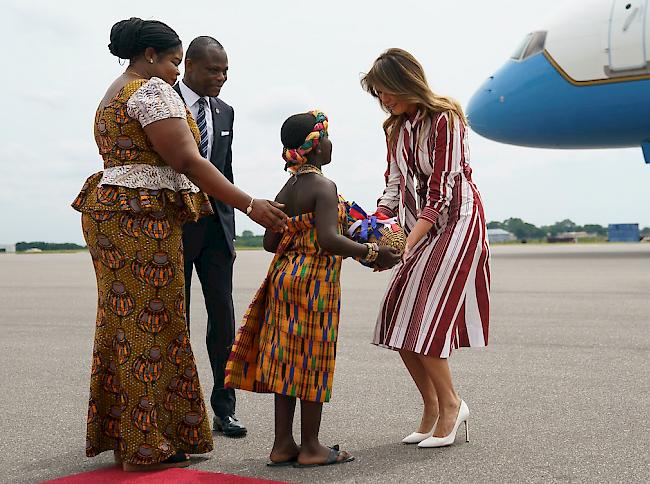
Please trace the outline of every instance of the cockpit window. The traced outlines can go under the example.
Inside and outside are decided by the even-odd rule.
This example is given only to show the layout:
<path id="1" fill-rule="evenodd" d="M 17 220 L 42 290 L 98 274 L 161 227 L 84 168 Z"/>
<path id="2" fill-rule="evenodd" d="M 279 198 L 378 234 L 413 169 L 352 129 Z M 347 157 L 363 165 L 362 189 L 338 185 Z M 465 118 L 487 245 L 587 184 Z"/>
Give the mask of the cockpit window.
<path id="1" fill-rule="evenodd" d="M 547 31 L 537 31 L 532 34 L 532 37 L 523 55 L 522 60 L 527 58 L 544 50 Z"/>
<path id="2" fill-rule="evenodd" d="M 523 41 L 520 43 L 514 53 L 512 54 L 511 59 L 516 60 L 520 60 L 528 45 L 533 35 L 532 33 L 528 34 L 527 34 Z"/>
<path id="3" fill-rule="evenodd" d="M 544 49 L 547 32 L 545 31 L 537 31 L 528 34 L 515 51 L 511 57 L 514 60 L 520 61 L 540 52 Z"/>

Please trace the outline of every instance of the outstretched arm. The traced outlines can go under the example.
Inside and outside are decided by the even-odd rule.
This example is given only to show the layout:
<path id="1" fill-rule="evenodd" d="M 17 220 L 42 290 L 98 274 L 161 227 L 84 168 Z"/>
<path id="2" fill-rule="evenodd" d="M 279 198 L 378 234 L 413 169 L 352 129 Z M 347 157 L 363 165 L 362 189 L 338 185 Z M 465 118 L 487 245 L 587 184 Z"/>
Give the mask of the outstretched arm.
<path id="1" fill-rule="evenodd" d="M 462 148 L 464 128 L 450 113 L 442 113 L 434 122 L 430 136 L 434 140 L 430 145 L 428 164 L 423 166 L 430 173 L 427 183 L 427 203 L 420 213 L 416 224 L 408 236 L 407 241 L 407 251 L 416 244 L 426 235 L 436 222 L 441 213 L 449 206 L 453 197 L 453 191 L 455 183 L 455 177 L 461 168 Z"/>
<path id="2" fill-rule="evenodd" d="M 164 161 L 176 171 L 184 174 L 206 193 L 227 204 L 245 212 L 251 199 L 249 195 L 235 186 L 213 165 L 201 156 L 188 125 L 184 119 L 178 118 L 168 118 L 146 125 L 144 129 L 156 152 L 160 154 Z M 286 224 L 286 215 L 280 210 L 281 206 L 276 203 L 260 199 L 255 199 L 250 218 L 261 225 L 279 231 L 283 230 Z"/>
<path id="3" fill-rule="evenodd" d="M 329 253 L 346 257 L 365 258 L 369 252 L 366 245 L 358 243 L 338 233 L 338 196 L 336 185 L 329 180 L 322 178 L 315 191 L 315 210 L 316 228 L 320 247 Z M 399 252 L 391 247 L 383 246 L 379 248 L 379 255 L 376 262 L 378 266 L 388 268 L 394 266 L 400 259 Z"/>
<path id="4" fill-rule="evenodd" d="M 384 176 L 386 185 L 383 193 L 377 202 L 377 213 L 380 213 L 388 217 L 396 217 L 398 208 L 400 196 L 400 177 L 401 177 L 398 165 L 393 156 L 391 156 L 391 151 L 387 141 L 387 169 Z"/>
<path id="5" fill-rule="evenodd" d="M 315 188 L 315 210 L 316 228 L 318 236 L 318 242 L 321 248 L 332 254 L 348 257 L 364 258 L 367 254 L 368 250 L 366 246 L 353 241 L 338 233 L 338 197 L 336 185 L 329 180 L 322 178 Z"/>

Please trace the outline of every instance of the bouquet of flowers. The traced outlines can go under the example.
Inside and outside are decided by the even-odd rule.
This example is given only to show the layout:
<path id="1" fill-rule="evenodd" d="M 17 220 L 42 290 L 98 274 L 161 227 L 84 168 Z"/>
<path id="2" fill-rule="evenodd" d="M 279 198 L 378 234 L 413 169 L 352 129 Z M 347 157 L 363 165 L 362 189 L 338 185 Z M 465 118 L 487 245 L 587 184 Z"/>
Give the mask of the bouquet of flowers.
<path id="1" fill-rule="evenodd" d="M 381 246 L 390 246 L 403 253 L 406 246 L 406 236 L 402 228 L 398 223 L 396 217 L 388 218 L 380 214 L 375 214 L 369 215 L 358 205 L 354 202 L 346 202 L 346 209 L 348 225 L 348 237 L 357 242 L 361 243 L 374 242 Z"/>

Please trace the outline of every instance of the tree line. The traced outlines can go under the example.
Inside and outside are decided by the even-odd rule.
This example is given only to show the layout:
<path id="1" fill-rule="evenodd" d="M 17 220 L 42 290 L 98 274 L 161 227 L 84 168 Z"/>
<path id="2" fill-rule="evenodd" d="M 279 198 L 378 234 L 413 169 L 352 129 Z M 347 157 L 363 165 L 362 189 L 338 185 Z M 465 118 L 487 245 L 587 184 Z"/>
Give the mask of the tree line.
<path id="1" fill-rule="evenodd" d="M 546 225 L 538 227 L 519 218 L 509 218 L 502 222 L 492 221 L 487 224 L 488 229 L 503 229 L 513 234 L 520 240 L 539 240 L 544 239 L 548 236 L 554 236 L 567 232 L 585 232 L 599 237 L 606 238 L 608 234 L 608 228 L 597 224 L 578 225 L 569 219 L 562 220 L 551 225 Z M 39 249 L 44 251 L 63 250 L 81 250 L 87 247 L 73 243 L 54 243 L 38 241 L 39 242 L 16 242 L 16 252 L 23 252 L 30 249 Z M 263 235 L 255 235 L 251 230 L 245 230 L 235 239 L 235 248 L 257 248 L 263 246 Z M 644 227 L 640 232 L 643 237 L 650 236 L 650 227 Z"/>
<path id="2" fill-rule="evenodd" d="M 252 231 L 248 230 L 244 230 L 241 236 L 237 236 L 235 240 L 235 248 L 254 248 L 263 246 L 263 235 L 255 235 Z"/>
<path id="3" fill-rule="evenodd" d="M 54 243 L 38 241 L 36 242 L 26 242 L 16 242 L 16 251 L 21 252 L 26 251 L 30 249 L 38 249 L 43 251 L 66 250 L 80 250 L 86 248 L 86 246 L 82 246 L 74 243 Z"/>
<path id="4" fill-rule="evenodd" d="M 549 236 L 556 236 L 559 234 L 567 232 L 585 232 L 596 236 L 605 238 L 608 234 L 608 228 L 597 224 L 578 225 L 569 219 L 562 220 L 551 225 L 546 225 L 538 227 L 519 218 L 509 218 L 502 222 L 496 221 L 492 221 L 487 224 L 488 229 L 503 229 L 515 235 L 519 240 L 530 240 L 543 239 Z M 646 227 L 641 230 L 641 236 L 650 236 L 650 227 Z"/>

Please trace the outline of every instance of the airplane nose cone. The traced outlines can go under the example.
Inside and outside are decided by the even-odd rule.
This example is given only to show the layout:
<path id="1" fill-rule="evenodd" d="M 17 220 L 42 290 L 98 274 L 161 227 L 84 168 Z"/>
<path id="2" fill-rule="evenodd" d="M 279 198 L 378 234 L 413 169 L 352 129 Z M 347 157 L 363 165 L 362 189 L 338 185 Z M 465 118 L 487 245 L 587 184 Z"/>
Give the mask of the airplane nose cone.
<path id="1" fill-rule="evenodd" d="M 576 92 L 549 63 L 544 55 L 538 54 L 522 61 L 509 60 L 481 85 L 469 102 L 466 110 L 468 121 L 473 131 L 490 140 L 516 145 L 549 147 L 550 143 L 548 134 L 550 126 L 563 125 L 562 131 L 558 127 L 552 146 L 559 146 L 557 131 L 565 133 L 573 131 L 580 122 L 568 122 L 566 114 L 558 124 L 558 113 L 563 112 L 571 102 L 575 103 Z"/>
<path id="2" fill-rule="evenodd" d="M 472 129 L 479 134 L 483 136 L 489 137 L 489 130 L 490 124 L 488 120 L 493 119 L 494 109 L 499 102 L 499 97 L 494 91 L 494 84 L 495 86 L 494 76 L 490 76 L 480 87 L 472 97 L 468 103 L 466 111 L 469 123 Z"/>

